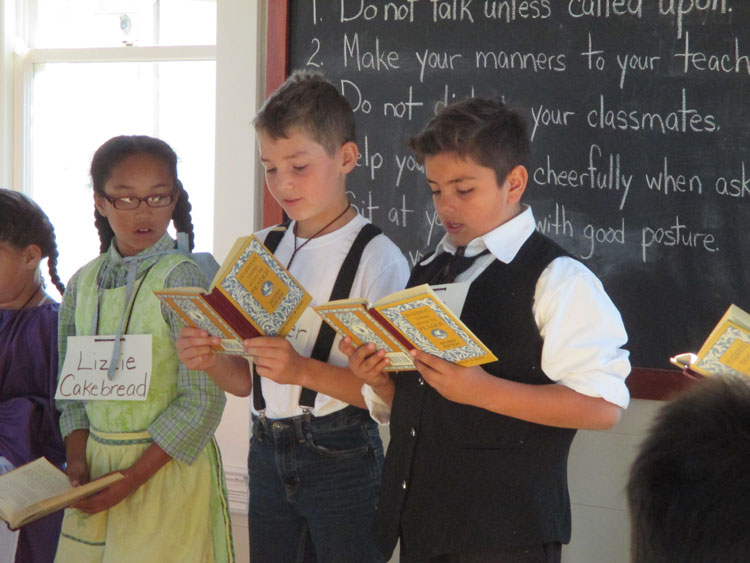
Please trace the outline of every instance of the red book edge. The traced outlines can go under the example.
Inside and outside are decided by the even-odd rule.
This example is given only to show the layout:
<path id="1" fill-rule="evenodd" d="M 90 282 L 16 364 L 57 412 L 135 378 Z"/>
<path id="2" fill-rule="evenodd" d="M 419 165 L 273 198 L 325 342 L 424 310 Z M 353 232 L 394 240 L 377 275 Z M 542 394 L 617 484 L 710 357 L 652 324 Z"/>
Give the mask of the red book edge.
<path id="1" fill-rule="evenodd" d="M 211 292 L 201 294 L 205 301 L 215 310 L 217 314 L 227 322 L 242 339 L 252 338 L 264 335 L 242 315 L 228 298 L 220 292 L 218 288 L 214 288 Z"/>
<path id="2" fill-rule="evenodd" d="M 417 347 L 398 331 L 383 315 L 373 308 L 369 308 L 368 311 L 371 316 L 388 332 L 409 351 L 413 350 Z"/>

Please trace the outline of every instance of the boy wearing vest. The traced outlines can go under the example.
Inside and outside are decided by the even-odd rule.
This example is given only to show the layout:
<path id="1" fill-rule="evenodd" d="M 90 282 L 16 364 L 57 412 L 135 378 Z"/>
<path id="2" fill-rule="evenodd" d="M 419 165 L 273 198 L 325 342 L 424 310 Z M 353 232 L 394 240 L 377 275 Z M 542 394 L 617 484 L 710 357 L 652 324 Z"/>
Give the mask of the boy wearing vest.
<path id="1" fill-rule="evenodd" d="M 464 368 L 419 351 L 412 352 L 418 370 L 388 376 L 383 370 L 388 361 L 371 343 L 355 350 L 347 339 L 340 347 L 350 358 L 350 366 L 367 385 L 363 391 L 374 419 L 390 423 L 391 439 L 385 465 L 377 518 L 378 540 L 387 556 L 401 539 L 401 562 L 560 562 L 561 545 L 569 541 L 571 523 L 566 474 L 568 451 L 577 428 L 605 429 L 614 425 L 630 399 L 624 381 L 630 370 L 628 353 L 620 348 L 628 340 L 619 313 L 592 272 L 536 230 L 531 208 L 519 202 L 529 179 L 525 165 L 531 144 L 522 117 L 497 100 L 473 98 L 443 108 L 410 143 L 424 167 L 435 206 L 446 232 L 435 251 L 414 268 L 408 284 L 471 282 L 460 317 L 500 360 L 481 366 Z"/>
<path id="2" fill-rule="evenodd" d="M 370 418 L 361 392 L 362 382 L 347 368 L 347 358 L 334 343 L 335 333 L 309 308 L 287 338 L 263 337 L 245 340 L 245 350 L 254 364 L 252 376 L 245 358 L 214 354 L 209 346 L 216 341 L 197 329 L 184 328 L 177 343 L 181 360 L 191 368 L 205 370 L 214 381 L 228 392 L 242 396 L 253 393 L 252 430 L 249 458 L 250 505 L 249 522 L 251 559 L 258 562 L 311 560 L 313 553 L 318 562 L 350 561 L 367 562 L 384 561 L 375 541 L 374 518 L 383 460 L 383 449 L 376 423 Z M 395 244 L 358 214 L 347 200 L 345 180 L 356 164 L 358 153 L 352 108 L 334 86 L 317 74 L 296 72 L 265 103 L 254 120 L 269 190 L 282 207 L 292 223 L 259 231 L 258 235 L 313 297 L 311 307 L 333 298 L 364 297 L 372 301 L 403 288 L 409 275 L 407 262 Z"/>

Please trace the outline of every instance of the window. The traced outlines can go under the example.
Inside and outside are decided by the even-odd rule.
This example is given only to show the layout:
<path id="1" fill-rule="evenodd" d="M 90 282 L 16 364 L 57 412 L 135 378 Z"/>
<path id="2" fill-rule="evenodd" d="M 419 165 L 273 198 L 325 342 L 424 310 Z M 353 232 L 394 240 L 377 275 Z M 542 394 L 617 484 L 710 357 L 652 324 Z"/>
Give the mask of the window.
<path id="1" fill-rule="evenodd" d="M 88 170 L 93 152 L 106 140 L 119 134 L 147 134 L 167 141 L 179 156 L 178 173 L 190 197 L 197 250 L 212 251 L 215 124 L 215 74 L 216 0 L 18 0 L 16 5 L 18 26 L 19 44 L 27 43 L 28 48 L 16 48 L 21 63 L 23 95 L 15 97 L 16 116 L 22 116 L 20 132 L 21 171 L 14 176 L 21 179 L 22 189 L 40 203 L 55 226 L 60 254 L 59 273 L 66 282 L 76 269 L 98 254 L 99 242 L 93 219 L 93 198 Z"/>

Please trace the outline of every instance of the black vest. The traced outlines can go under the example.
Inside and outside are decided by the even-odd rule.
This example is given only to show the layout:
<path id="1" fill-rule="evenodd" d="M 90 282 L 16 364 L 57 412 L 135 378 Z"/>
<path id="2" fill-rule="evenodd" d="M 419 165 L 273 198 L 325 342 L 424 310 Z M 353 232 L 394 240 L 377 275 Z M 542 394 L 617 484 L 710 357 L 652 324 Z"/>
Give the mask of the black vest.
<path id="1" fill-rule="evenodd" d="M 570 538 L 570 506 L 567 485 L 567 456 L 576 430 L 549 427 L 495 414 L 480 408 L 447 401 L 422 380 L 417 372 L 395 373 L 396 390 L 391 416 L 391 436 L 380 495 L 377 526 L 378 538 L 385 555 L 392 553 L 400 533 L 405 554 L 417 558 L 475 550 L 487 550 L 557 541 L 567 543 Z M 471 329 L 500 359 L 482 367 L 492 375 L 523 383 L 543 385 L 553 383 L 540 369 L 542 340 L 531 313 L 536 282 L 549 263 L 566 252 L 544 236 L 534 232 L 510 264 L 495 260 L 471 285 L 461 317 Z M 432 275 L 429 265 L 415 267 L 408 285 L 427 283 Z"/>

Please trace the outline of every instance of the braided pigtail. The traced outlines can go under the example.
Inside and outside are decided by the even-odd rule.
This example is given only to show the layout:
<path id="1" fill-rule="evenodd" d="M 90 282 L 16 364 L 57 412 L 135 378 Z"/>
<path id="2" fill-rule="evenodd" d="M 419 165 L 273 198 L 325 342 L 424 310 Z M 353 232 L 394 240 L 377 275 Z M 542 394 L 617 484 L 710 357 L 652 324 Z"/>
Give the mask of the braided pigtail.
<path id="1" fill-rule="evenodd" d="M 58 251 L 55 243 L 54 250 L 50 254 L 48 258 L 48 271 L 50 279 L 55 286 L 58 290 L 61 295 L 65 292 L 65 287 L 61 280 L 57 271 Z"/>
<path id="2" fill-rule="evenodd" d="M 94 213 L 95 217 L 95 223 L 100 239 L 100 253 L 103 254 L 108 250 L 115 235 L 107 218 L 99 213 L 99 211 L 95 209 Z"/>
<path id="3" fill-rule="evenodd" d="M 192 222 L 191 214 L 192 206 L 189 201 L 187 193 L 179 179 L 175 181 L 178 191 L 178 200 L 172 216 L 173 221 L 177 232 L 185 232 L 188 236 L 189 246 L 189 250 L 192 251 L 194 247 L 194 228 Z"/>

